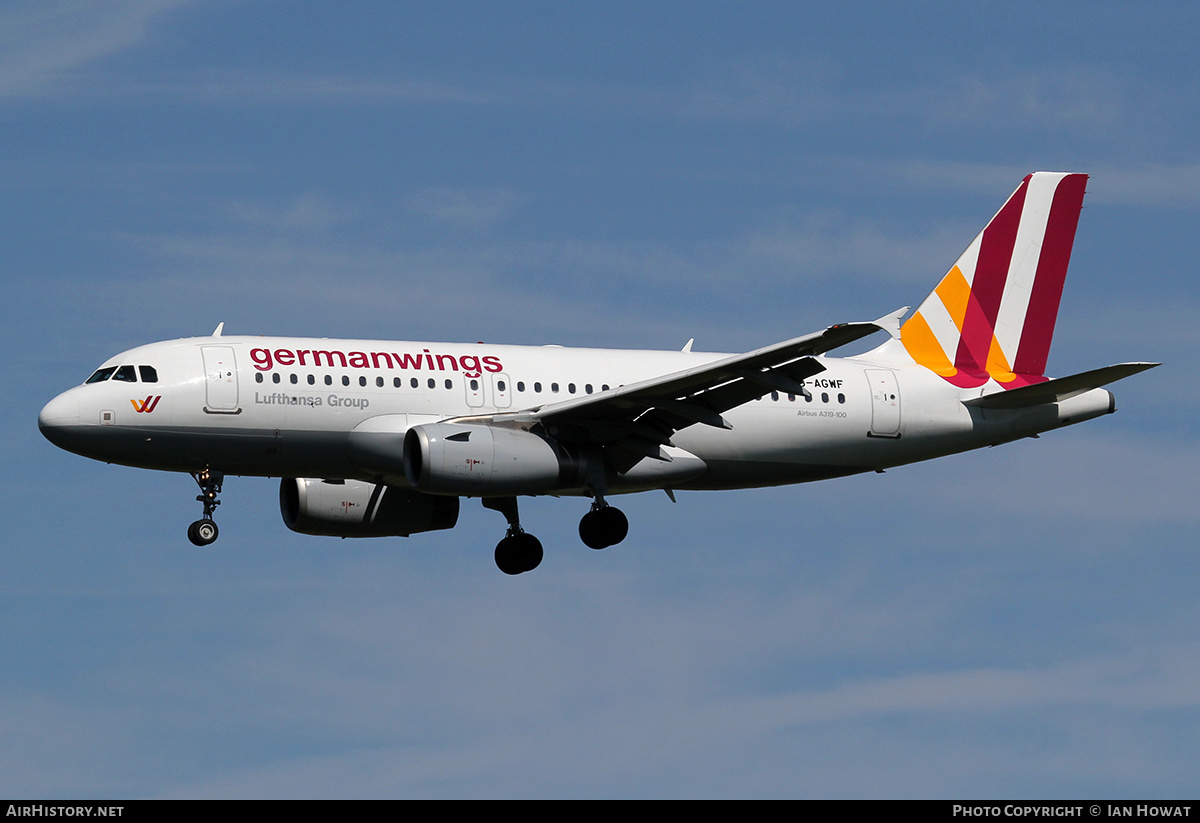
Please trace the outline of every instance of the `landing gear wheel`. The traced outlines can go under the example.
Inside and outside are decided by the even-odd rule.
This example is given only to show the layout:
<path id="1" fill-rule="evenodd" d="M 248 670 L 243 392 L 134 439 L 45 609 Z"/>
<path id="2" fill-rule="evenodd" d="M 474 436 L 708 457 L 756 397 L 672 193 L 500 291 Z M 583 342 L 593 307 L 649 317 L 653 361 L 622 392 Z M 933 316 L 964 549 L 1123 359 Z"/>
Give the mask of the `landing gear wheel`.
<path id="1" fill-rule="evenodd" d="M 217 539 L 219 532 L 217 525 L 212 519 L 202 519 L 192 523 L 188 528 L 188 538 L 195 546 L 205 546 L 211 544 Z"/>
<path id="2" fill-rule="evenodd" d="M 590 511 L 581 519 L 579 526 L 580 537 L 584 544 L 593 549 L 599 550 L 622 542 L 628 534 L 628 519 L 618 508 L 607 505 Z"/>
<path id="3" fill-rule="evenodd" d="M 543 559 L 543 549 L 539 540 L 532 535 L 524 532 L 519 523 L 517 500 L 516 496 L 510 497 L 483 498 L 481 502 L 484 507 L 500 512 L 504 515 L 509 525 L 506 535 L 496 546 L 494 558 L 497 566 L 504 574 L 515 575 L 530 571 L 537 567 Z"/>
<path id="4" fill-rule="evenodd" d="M 203 514 L 201 519 L 192 523 L 188 529 L 188 538 L 195 546 L 206 546 L 214 542 L 218 536 L 218 528 L 212 518 L 216 507 L 220 505 L 218 498 L 223 482 L 223 473 L 212 471 L 206 467 L 202 471 L 190 473 L 202 492 L 195 499 L 203 504 Z"/>
<path id="5" fill-rule="evenodd" d="M 507 536 L 499 542 L 495 550 L 495 560 L 499 569 L 506 574 L 514 575 L 530 571 L 537 567 L 543 559 L 543 549 L 539 540 L 532 535 L 525 533 L 520 533 Z"/>

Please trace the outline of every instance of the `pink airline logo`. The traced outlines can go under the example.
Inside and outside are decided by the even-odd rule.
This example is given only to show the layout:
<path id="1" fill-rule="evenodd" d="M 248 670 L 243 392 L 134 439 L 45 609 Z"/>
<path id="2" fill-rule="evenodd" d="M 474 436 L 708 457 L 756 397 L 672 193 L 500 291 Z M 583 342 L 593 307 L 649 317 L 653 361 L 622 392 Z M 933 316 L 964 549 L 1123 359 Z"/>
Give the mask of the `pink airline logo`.
<path id="1" fill-rule="evenodd" d="M 901 329 L 901 341 L 914 360 L 961 388 L 977 387 L 992 379 L 1007 389 L 1045 381 L 1044 373 L 1088 175 L 1040 172 L 1028 176 Z"/>

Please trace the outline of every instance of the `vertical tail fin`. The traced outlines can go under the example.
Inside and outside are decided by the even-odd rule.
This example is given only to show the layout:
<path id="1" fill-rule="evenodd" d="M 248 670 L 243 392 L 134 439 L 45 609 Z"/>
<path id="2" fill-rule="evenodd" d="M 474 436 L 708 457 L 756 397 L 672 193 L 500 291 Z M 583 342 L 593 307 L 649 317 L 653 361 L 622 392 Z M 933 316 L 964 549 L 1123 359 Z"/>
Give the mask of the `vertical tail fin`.
<path id="1" fill-rule="evenodd" d="M 1042 381 L 1087 180 L 1086 174 L 1036 172 L 1026 178 L 901 329 L 901 341 L 912 358 L 961 388 L 980 386 L 991 378 L 1007 389 Z"/>

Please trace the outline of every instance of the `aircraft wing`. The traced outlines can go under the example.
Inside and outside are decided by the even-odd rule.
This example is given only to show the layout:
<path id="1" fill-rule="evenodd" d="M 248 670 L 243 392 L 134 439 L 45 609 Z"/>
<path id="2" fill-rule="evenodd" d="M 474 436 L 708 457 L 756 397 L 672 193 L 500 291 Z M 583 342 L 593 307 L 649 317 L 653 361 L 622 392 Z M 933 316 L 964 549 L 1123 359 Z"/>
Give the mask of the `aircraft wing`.
<path id="1" fill-rule="evenodd" d="M 680 371 L 582 397 L 578 397 L 514 413 L 494 415 L 495 422 L 533 422 L 543 424 L 552 435 L 562 441 L 587 446 L 605 446 L 606 461 L 619 471 L 625 471 L 645 457 L 670 461 L 662 446 L 671 446 L 671 436 L 679 430 L 698 423 L 727 429 L 731 427 L 722 415 L 726 411 L 774 391 L 803 394 L 802 381 L 826 369 L 814 357 L 896 324 L 904 309 L 875 321 L 834 325 L 822 331 Z"/>

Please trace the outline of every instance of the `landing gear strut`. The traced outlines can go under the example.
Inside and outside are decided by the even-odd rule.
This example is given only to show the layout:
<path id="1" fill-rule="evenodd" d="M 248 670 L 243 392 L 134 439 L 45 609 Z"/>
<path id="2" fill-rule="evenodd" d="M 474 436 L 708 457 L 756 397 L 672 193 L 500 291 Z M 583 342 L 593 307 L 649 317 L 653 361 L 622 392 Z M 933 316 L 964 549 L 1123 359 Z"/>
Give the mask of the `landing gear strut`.
<path id="1" fill-rule="evenodd" d="M 588 483 L 593 499 L 591 509 L 580 521 L 579 532 L 582 542 L 590 548 L 600 550 L 619 543 L 627 537 L 629 525 L 626 516 L 618 509 L 609 505 L 606 501 L 607 479 L 602 458 L 597 454 L 593 454 L 587 463 Z"/>
<path id="2" fill-rule="evenodd" d="M 193 472 L 191 475 L 202 491 L 195 499 L 203 504 L 203 516 L 188 527 L 188 538 L 195 546 L 207 546 L 217 539 L 219 532 L 218 527 L 212 518 L 214 510 L 220 503 L 217 497 L 221 491 L 223 480 L 223 474 L 205 469 L 197 473 Z"/>
<path id="3" fill-rule="evenodd" d="M 519 523 L 517 501 L 515 497 L 482 498 L 484 507 L 498 511 L 504 515 L 509 525 L 506 535 L 497 545 L 495 551 L 495 561 L 499 569 L 506 574 L 514 575 L 533 570 L 539 565 L 543 558 L 543 549 L 539 539 L 523 531 Z"/>

